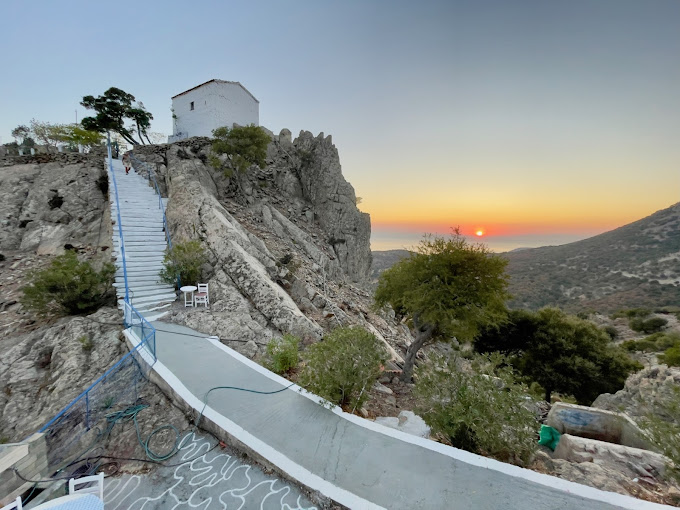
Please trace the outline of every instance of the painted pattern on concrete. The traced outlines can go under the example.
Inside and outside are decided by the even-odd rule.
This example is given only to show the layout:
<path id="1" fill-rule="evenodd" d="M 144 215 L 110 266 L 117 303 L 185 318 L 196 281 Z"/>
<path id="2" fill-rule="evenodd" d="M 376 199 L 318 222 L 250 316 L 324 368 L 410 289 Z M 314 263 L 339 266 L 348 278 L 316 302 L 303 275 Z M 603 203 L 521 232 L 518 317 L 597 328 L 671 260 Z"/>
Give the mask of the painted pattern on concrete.
<path id="1" fill-rule="evenodd" d="M 171 460 L 172 464 L 185 463 L 174 467 L 159 467 L 150 473 L 141 475 L 125 475 L 106 479 L 104 499 L 106 510 L 136 510 L 197 508 L 203 510 L 217 509 L 260 510 L 317 510 L 298 488 L 277 477 L 265 474 L 260 468 L 246 463 L 232 450 L 211 449 L 215 441 L 191 434 L 178 454 Z"/>

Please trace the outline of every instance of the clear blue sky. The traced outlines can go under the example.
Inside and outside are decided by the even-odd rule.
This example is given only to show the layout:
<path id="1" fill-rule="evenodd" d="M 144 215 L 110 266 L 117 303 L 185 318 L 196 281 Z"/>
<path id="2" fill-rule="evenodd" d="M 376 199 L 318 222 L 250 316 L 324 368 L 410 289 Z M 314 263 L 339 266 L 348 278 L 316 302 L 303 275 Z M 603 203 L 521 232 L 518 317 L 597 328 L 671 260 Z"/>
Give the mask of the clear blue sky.
<path id="1" fill-rule="evenodd" d="M 3 143 L 11 141 L 10 130 L 32 118 L 52 122 L 71 122 L 87 113 L 78 103 L 84 94 L 98 95 L 114 85 L 135 95 L 154 114 L 153 131 L 171 132 L 171 96 L 212 78 L 241 81 L 260 101 L 260 123 L 276 132 L 283 128 L 332 134 L 340 153 L 343 172 L 363 199 L 361 207 L 372 215 L 375 235 L 417 239 L 422 231 L 443 231 L 460 224 L 466 232 L 483 228 L 491 246 L 495 240 L 535 236 L 539 245 L 561 236 L 582 237 L 632 221 L 680 200 L 680 0 L 484 0 L 428 2 L 400 1 L 101 2 L 4 0 L 0 5 L 0 41 L 3 52 L 0 86 L 0 134 Z"/>

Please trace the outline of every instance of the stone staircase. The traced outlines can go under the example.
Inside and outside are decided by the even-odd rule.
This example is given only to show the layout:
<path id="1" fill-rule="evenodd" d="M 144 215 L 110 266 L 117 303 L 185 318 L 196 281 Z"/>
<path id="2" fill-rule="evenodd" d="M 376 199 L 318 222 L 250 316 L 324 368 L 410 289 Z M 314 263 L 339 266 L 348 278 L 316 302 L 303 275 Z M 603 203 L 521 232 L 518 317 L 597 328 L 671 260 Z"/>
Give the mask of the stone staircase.
<path id="1" fill-rule="evenodd" d="M 167 243 L 163 225 L 163 211 L 159 206 L 159 197 L 146 178 L 140 175 L 133 169 L 126 175 L 121 161 L 113 159 L 113 170 L 116 180 L 125 248 L 127 276 L 130 302 L 149 322 L 163 316 L 176 299 L 175 287 L 162 282 L 159 277 Z M 116 261 L 115 284 L 119 308 L 123 308 L 123 300 L 125 296 L 125 285 L 118 227 L 118 215 L 112 178 L 109 172 L 109 192 L 113 225 L 113 244 Z M 162 199 L 163 209 L 168 199 Z"/>

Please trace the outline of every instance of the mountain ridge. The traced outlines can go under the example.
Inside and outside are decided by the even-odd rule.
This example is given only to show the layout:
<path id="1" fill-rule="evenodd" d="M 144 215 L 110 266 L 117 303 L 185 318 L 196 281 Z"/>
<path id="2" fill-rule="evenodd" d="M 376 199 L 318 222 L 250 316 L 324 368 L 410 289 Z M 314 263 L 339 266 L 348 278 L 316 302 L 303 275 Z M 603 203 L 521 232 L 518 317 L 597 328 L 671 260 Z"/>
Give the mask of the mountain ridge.
<path id="1" fill-rule="evenodd" d="M 649 216 L 601 234 L 565 245 L 534 248 L 501 254 L 509 261 L 510 291 L 513 296 L 509 306 L 534 309 L 550 305 L 556 305 L 571 311 L 591 309 L 606 312 L 626 307 L 680 305 L 680 202 Z"/>

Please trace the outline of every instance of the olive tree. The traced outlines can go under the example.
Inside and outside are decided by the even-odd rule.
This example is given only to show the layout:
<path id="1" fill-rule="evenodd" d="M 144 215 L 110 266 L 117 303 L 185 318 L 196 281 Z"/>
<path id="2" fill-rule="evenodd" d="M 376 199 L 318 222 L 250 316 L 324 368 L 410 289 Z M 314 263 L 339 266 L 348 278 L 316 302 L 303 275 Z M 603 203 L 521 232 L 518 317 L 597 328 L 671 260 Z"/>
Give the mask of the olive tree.
<path id="1" fill-rule="evenodd" d="M 436 342 L 450 342 L 453 338 L 472 339 L 481 326 L 497 323 L 506 315 L 505 300 L 509 297 L 507 291 L 506 260 L 490 252 L 484 245 L 469 243 L 455 228 L 450 238 L 436 236 L 425 238 L 414 253 L 381 274 L 375 294 L 375 304 L 380 307 L 390 305 L 397 315 L 408 318 L 415 339 L 407 348 L 402 376 L 403 381 L 411 380 L 416 355 L 424 346 Z"/>
<path id="2" fill-rule="evenodd" d="M 267 147 L 271 140 L 269 136 L 261 127 L 252 124 L 248 126 L 238 126 L 231 129 L 227 127 L 221 127 L 213 130 L 213 135 L 211 163 L 215 168 L 222 168 L 222 164 L 217 156 L 224 154 L 230 155 L 234 166 L 239 172 L 244 172 L 252 165 L 256 165 L 261 168 L 265 165 Z"/>
<path id="3" fill-rule="evenodd" d="M 552 391 L 558 391 L 575 397 L 579 403 L 590 404 L 600 393 L 613 393 L 622 388 L 628 375 L 641 366 L 630 358 L 623 349 L 611 344 L 609 335 L 591 322 L 569 315 L 556 308 L 545 308 L 535 313 L 524 310 L 510 312 L 506 322 L 497 327 L 485 328 L 475 340 L 475 349 L 480 352 L 499 352 L 508 355 L 511 363 L 525 377 L 540 384 L 545 389 L 545 398 L 549 403 Z"/>
<path id="4" fill-rule="evenodd" d="M 86 117 L 82 119 L 82 127 L 87 130 L 101 133 L 112 131 L 121 135 L 125 141 L 134 145 L 144 144 L 144 136 L 148 140 L 147 131 L 154 116 L 146 110 L 141 102 L 136 102 L 135 96 L 115 87 L 110 87 L 103 95 L 95 97 L 90 95 L 84 96 L 80 104 L 86 108 L 94 110 L 96 114 L 94 117 Z M 125 127 L 125 119 L 132 121 L 135 125 L 139 136 L 140 142 L 135 139 L 131 131 Z"/>

